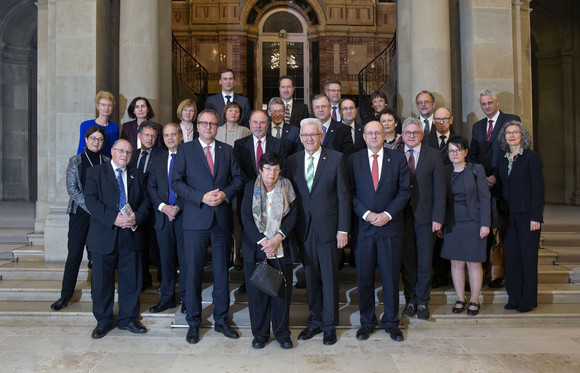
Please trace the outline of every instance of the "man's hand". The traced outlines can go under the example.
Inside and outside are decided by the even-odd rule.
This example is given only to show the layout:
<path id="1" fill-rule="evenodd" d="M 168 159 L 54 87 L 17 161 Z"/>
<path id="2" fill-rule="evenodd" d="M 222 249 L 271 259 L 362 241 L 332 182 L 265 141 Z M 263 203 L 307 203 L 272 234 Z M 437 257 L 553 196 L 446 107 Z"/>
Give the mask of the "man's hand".
<path id="1" fill-rule="evenodd" d="M 495 176 L 493 175 L 491 175 L 487 177 L 488 187 L 491 188 L 496 184 L 497 180 Z"/>
<path id="2" fill-rule="evenodd" d="M 123 215 L 119 212 L 114 222 L 114 225 L 121 228 L 129 228 L 133 226 L 135 221 L 135 217 L 133 212 L 132 215 L 128 216 Z"/>
<path id="3" fill-rule="evenodd" d="M 442 229 L 442 224 L 434 221 L 432 223 L 432 232 L 437 232 Z"/>
<path id="4" fill-rule="evenodd" d="M 387 214 L 385 213 L 376 213 L 374 218 L 370 223 L 375 226 L 380 227 L 384 226 L 385 225 L 391 220 Z"/>
<path id="5" fill-rule="evenodd" d="M 535 231 L 540 229 L 541 225 L 541 223 L 540 222 L 532 221 L 531 220 L 530 229 L 531 231 Z"/>
<path id="6" fill-rule="evenodd" d="M 180 210 L 178 206 L 176 205 L 172 206 L 170 205 L 166 205 L 162 207 L 162 212 L 168 217 L 169 221 L 173 221 L 176 217 L 178 214 Z"/>
<path id="7" fill-rule="evenodd" d="M 339 249 L 343 248 L 347 245 L 348 241 L 348 234 L 343 233 L 341 232 L 337 232 L 337 246 Z"/>
<path id="8" fill-rule="evenodd" d="M 220 189 L 215 189 L 204 194 L 203 199 L 202 197 L 202 202 L 210 206 L 215 207 L 219 205 L 224 201 L 226 197 L 225 193 L 219 190 Z"/>

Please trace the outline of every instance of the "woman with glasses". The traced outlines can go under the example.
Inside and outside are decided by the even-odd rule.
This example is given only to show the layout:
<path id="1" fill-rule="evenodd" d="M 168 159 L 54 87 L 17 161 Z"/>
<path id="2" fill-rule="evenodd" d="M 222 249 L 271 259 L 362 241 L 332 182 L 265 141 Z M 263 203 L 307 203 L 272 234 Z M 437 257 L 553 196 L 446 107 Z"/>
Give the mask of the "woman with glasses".
<path id="1" fill-rule="evenodd" d="M 195 102 L 191 99 L 185 99 L 178 105 L 177 112 L 177 116 L 180 121 L 180 127 L 182 131 L 184 143 L 191 141 L 197 137 L 196 127 L 194 124 L 195 119 L 197 115 L 197 106 Z"/>
<path id="2" fill-rule="evenodd" d="M 111 148 L 115 141 L 119 140 L 119 127 L 116 123 L 109 121 L 109 117 L 112 113 L 115 102 L 114 96 L 109 91 L 99 91 L 95 97 L 95 103 L 98 114 L 97 118 L 82 122 L 80 126 L 80 136 L 77 154 L 83 153 L 86 145 L 86 143 L 84 135 L 89 128 L 93 126 L 99 126 L 105 132 L 104 142 L 100 150 L 100 153 L 109 157 L 111 156 Z"/>
<path id="3" fill-rule="evenodd" d="M 149 120 L 155 116 L 153 109 L 148 99 L 144 97 L 135 97 L 131 102 L 127 110 L 128 116 L 134 120 L 132 120 L 127 122 L 122 125 L 121 138 L 129 141 L 133 149 L 138 149 L 142 148 L 138 144 L 138 136 L 137 136 L 140 124 L 146 120 Z M 156 125 L 158 133 L 156 147 L 165 148 L 162 136 L 162 128 L 161 124 L 153 122 Z"/>
<path id="4" fill-rule="evenodd" d="M 402 150 L 404 147 L 404 143 L 401 135 L 396 132 L 397 123 L 400 121 L 397 115 L 393 110 L 389 108 L 385 108 L 379 112 L 379 120 L 383 127 L 385 131 L 386 139 L 385 137 L 384 147 L 393 150 Z"/>
<path id="5" fill-rule="evenodd" d="M 508 310 L 516 310 L 520 312 L 528 312 L 537 307 L 538 259 L 538 252 L 541 224 L 543 220 L 544 189 L 542 167 L 539 155 L 530 149 L 531 145 L 531 136 L 519 121 L 510 121 L 503 126 L 498 136 L 501 146 L 505 153 L 498 161 L 498 166 L 497 170 L 502 187 L 502 197 L 505 202 L 501 206 L 503 211 L 507 210 L 507 216 L 504 220 L 504 233 L 503 240 L 505 271 L 505 283 L 508 296 L 508 302 L 504 308 Z"/>
<path id="6" fill-rule="evenodd" d="M 486 261 L 487 237 L 490 231 L 490 195 L 483 165 L 467 163 L 468 145 L 467 140 L 460 136 L 453 136 L 448 143 L 448 151 L 451 162 L 445 169 L 447 192 L 445 222 L 443 227 L 444 239 L 441 257 L 451 260 L 451 270 L 453 283 L 458 299 L 452 309 L 452 313 L 462 313 L 466 306 L 465 287 L 465 268 L 467 264 L 471 291 L 467 314 L 473 316 L 477 315 L 480 309 L 479 296 L 483 280 L 482 263 Z"/>
<path id="7" fill-rule="evenodd" d="M 87 144 L 82 153 L 71 157 L 68 164 L 66 178 L 67 191 L 70 197 L 67 212 L 69 216 L 68 247 L 68 253 L 62 282 L 61 297 L 51 305 L 52 310 L 57 311 L 67 306 L 73 294 L 77 280 L 79 268 L 83 257 L 83 253 L 90 223 L 90 216 L 83 193 L 86 177 L 86 170 L 90 167 L 110 161 L 110 158 L 100 153 L 105 140 L 105 131 L 99 126 L 91 126 L 85 133 L 84 140 Z M 90 257 L 90 252 L 87 251 L 89 258 L 89 268 L 91 268 Z"/>

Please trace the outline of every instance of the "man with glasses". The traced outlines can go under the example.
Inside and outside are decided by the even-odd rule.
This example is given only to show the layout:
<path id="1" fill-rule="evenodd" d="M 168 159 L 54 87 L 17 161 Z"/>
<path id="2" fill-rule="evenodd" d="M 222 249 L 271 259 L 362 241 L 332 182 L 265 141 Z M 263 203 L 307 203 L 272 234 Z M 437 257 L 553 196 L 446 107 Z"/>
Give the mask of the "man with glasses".
<path id="1" fill-rule="evenodd" d="M 279 87 L 280 97 L 283 101 L 284 110 L 283 121 L 285 125 L 291 125 L 299 129 L 301 119 L 309 117 L 308 106 L 302 102 L 293 99 L 293 95 L 295 90 L 294 80 L 290 75 L 285 75 L 279 78 Z"/>
<path id="2" fill-rule="evenodd" d="M 403 122 L 402 133 L 404 144 L 404 150 L 410 173 L 410 199 L 404 211 L 404 224 L 405 230 L 404 247 L 402 263 L 402 275 L 406 305 L 402 315 L 406 317 L 410 317 L 417 313 L 417 319 L 427 319 L 431 316 L 428 306 L 431 290 L 431 276 L 433 249 L 436 232 L 440 230 L 444 221 L 446 193 L 443 164 L 440 152 L 427 146 L 422 146 L 423 133 L 421 124 L 418 119 L 410 117 Z"/>
<path id="3" fill-rule="evenodd" d="M 357 109 L 354 101 L 350 99 L 342 99 L 339 103 L 339 107 L 342 118 L 342 123 L 343 123 L 350 127 L 351 135 L 353 142 L 353 153 L 364 148 L 367 146 L 363 138 L 364 128 L 361 124 L 356 121 Z"/>
<path id="4" fill-rule="evenodd" d="M 146 333 L 147 329 L 138 321 L 139 313 L 139 300 L 141 285 L 141 243 L 144 238 L 142 225 L 148 216 L 150 203 L 147 195 L 145 175 L 129 165 L 132 149 L 129 141 L 121 139 L 113 144 L 111 161 L 87 169 L 85 188 L 85 201 L 90 213 L 90 225 L 87 241 L 87 246 L 91 253 L 92 260 L 91 293 L 93 304 L 93 314 L 98 322 L 90 337 L 97 339 L 104 337 L 113 327 L 115 319 L 113 313 L 115 290 L 115 269 L 117 269 L 119 308 L 116 321 L 118 329 L 127 330 L 133 333 Z"/>
<path id="5" fill-rule="evenodd" d="M 421 128 L 425 135 L 426 139 L 433 127 L 433 111 L 435 107 L 435 100 L 434 96 L 430 91 L 423 90 L 417 94 L 415 102 L 416 102 L 416 107 L 419 113 L 419 117 L 421 124 Z"/>
<path id="6" fill-rule="evenodd" d="M 394 341 L 403 341 L 404 337 L 398 326 L 399 322 L 398 312 L 399 308 L 399 278 L 403 246 L 403 211 L 409 198 L 409 171 L 405 157 L 400 152 L 384 148 L 385 132 L 382 124 L 376 121 L 371 121 L 365 125 L 364 136 L 367 148 L 354 153 L 349 159 L 349 171 L 353 202 L 353 211 L 357 219 L 358 231 L 356 257 L 359 306 L 361 327 L 356 334 L 357 339 L 366 341 L 377 325 L 375 310 L 375 273 L 377 266 L 381 276 L 383 292 L 384 313 L 381 319 L 381 325 Z"/>
<path id="7" fill-rule="evenodd" d="M 271 120 L 271 125 L 268 129 L 268 134 L 282 141 L 283 148 L 286 155 L 290 155 L 303 148 L 299 138 L 299 131 L 298 126 L 300 122 L 299 120 L 297 126 L 290 124 L 285 121 L 285 106 L 283 99 L 274 96 L 268 103 L 268 114 Z M 299 119 L 301 120 L 307 117 L 301 118 Z"/>
<path id="8" fill-rule="evenodd" d="M 307 340 L 324 331 L 323 343 L 328 346 L 337 342 L 335 327 L 338 323 L 338 250 L 347 244 L 351 218 L 351 208 L 348 172 L 344 155 L 331 149 L 321 147 L 322 137 L 322 124 L 318 119 L 308 118 L 301 121 L 300 137 L 305 149 L 294 154 L 288 158 L 288 173 L 297 194 L 299 216 L 295 228 L 296 238 L 304 243 L 303 256 L 306 280 L 308 303 L 310 314 L 306 328 L 299 335 L 298 340 Z M 323 103 L 328 101 L 323 95 Z"/>
<path id="9" fill-rule="evenodd" d="M 339 107 L 338 105 L 341 99 L 342 85 L 340 81 L 336 80 L 331 80 L 326 83 L 325 88 L 325 95 L 329 98 L 330 104 L 330 114 L 332 119 L 339 122 L 342 120 Z"/>
<path id="10" fill-rule="evenodd" d="M 215 140 L 218 124 L 218 115 L 212 110 L 206 109 L 200 113 L 197 119 L 198 139 L 181 145 L 178 149 L 173 170 L 171 187 L 183 202 L 183 220 L 187 282 L 186 287 L 186 320 L 189 325 L 186 341 L 192 344 L 199 343 L 199 327 L 201 323 L 201 292 L 204 267 L 208 246 L 212 247 L 213 298 L 215 306 L 213 314 L 216 332 L 220 332 L 229 338 L 236 339 L 240 336 L 230 325 L 228 319 L 229 301 L 228 270 L 233 226 L 231 201 L 242 189 L 242 177 L 231 146 Z"/>
<path id="11" fill-rule="evenodd" d="M 350 127 L 337 120 L 331 119 L 330 104 L 330 99 L 324 94 L 315 95 L 312 101 L 312 108 L 315 116 L 322 124 L 322 147 L 334 150 L 342 153 L 347 156 L 351 154 L 353 149 L 353 142 L 351 134 Z"/>

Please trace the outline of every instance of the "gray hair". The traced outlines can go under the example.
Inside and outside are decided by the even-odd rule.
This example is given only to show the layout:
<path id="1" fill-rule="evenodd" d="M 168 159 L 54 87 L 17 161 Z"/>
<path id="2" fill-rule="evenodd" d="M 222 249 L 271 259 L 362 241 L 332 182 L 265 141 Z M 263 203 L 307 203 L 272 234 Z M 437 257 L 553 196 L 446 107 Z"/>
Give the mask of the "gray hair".
<path id="1" fill-rule="evenodd" d="M 408 125 L 414 124 L 418 125 L 422 130 L 422 125 L 419 119 L 412 117 L 408 117 L 403 123 L 402 127 L 402 131 L 406 131 L 405 130 Z"/>
<path id="2" fill-rule="evenodd" d="M 210 114 L 216 117 L 216 122 L 220 123 L 219 122 L 219 118 L 215 110 L 211 109 L 204 109 L 198 114 L 197 118 L 197 122 L 199 122 L 202 115 L 205 114 Z"/>
<path id="3" fill-rule="evenodd" d="M 326 99 L 326 100 L 330 106 L 330 101 L 329 97 L 325 94 L 318 94 L 314 96 L 312 100 L 312 104 L 314 107 L 314 101 L 321 99 Z"/>
<path id="4" fill-rule="evenodd" d="M 280 105 L 285 106 L 284 103 L 284 101 L 279 97 L 274 97 L 272 98 L 271 98 L 268 104 L 268 110 L 270 110 L 272 105 Z"/>
<path id="5" fill-rule="evenodd" d="M 322 124 L 320 120 L 315 118 L 306 118 L 300 121 L 300 133 L 302 133 L 301 131 L 303 126 L 308 125 L 313 125 L 313 124 L 317 125 L 317 126 L 319 133 L 322 133 Z"/>
<path id="6" fill-rule="evenodd" d="M 482 89 L 484 90 L 480 91 L 479 96 L 480 98 L 484 96 L 491 96 L 494 100 L 498 100 L 497 99 L 496 93 L 489 89 Z"/>
<path id="7" fill-rule="evenodd" d="M 505 151 L 509 151 L 509 146 L 505 138 L 507 129 L 507 127 L 512 126 L 517 126 L 521 132 L 522 138 L 520 147 L 524 150 L 530 149 L 532 144 L 532 139 L 528 131 L 524 127 L 521 122 L 516 120 L 512 120 L 504 124 L 500 131 L 498 136 L 499 138 L 501 148 Z"/>

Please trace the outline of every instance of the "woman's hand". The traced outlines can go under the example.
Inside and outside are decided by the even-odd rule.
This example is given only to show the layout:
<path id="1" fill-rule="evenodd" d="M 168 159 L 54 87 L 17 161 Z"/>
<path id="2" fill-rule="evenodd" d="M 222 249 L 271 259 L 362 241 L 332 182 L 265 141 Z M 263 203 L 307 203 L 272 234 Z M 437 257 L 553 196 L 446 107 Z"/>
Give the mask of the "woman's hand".
<path id="1" fill-rule="evenodd" d="M 481 226 L 480 231 L 480 238 L 482 239 L 488 236 L 490 232 L 490 228 L 486 226 Z"/>
<path id="2" fill-rule="evenodd" d="M 532 221 L 531 220 L 530 229 L 531 231 L 535 231 L 540 229 L 541 225 L 541 223 L 540 222 Z"/>

